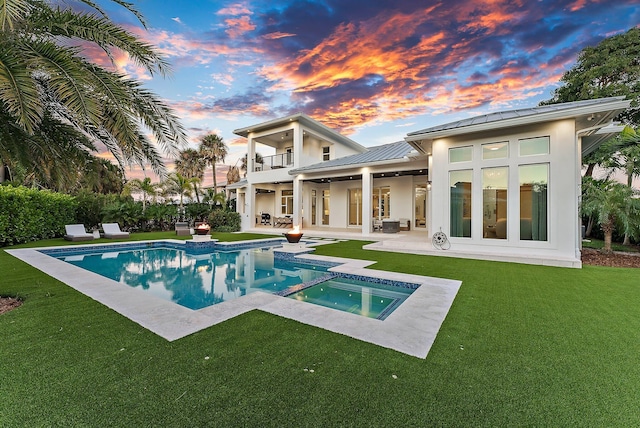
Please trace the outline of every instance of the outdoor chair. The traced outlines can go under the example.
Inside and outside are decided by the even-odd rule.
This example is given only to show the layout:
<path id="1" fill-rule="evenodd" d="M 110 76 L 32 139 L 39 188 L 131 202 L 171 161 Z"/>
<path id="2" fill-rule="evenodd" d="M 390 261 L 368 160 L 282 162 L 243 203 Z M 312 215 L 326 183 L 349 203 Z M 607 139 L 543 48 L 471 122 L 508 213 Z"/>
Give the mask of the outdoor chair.
<path id="1" fill-rule="evenodd" d="M 102 226 L 104 233 L 104 237 L 110 239 L 125 238 L 129 238 L 130 234 L 127 232 L 122 232 L 118 223 L 103 223 Z"/>
<path id="2" fill-rule="evenodd" d="M 382 220 L 376 219 L 374 219 L 373 222 L 373 231 L 381 231 L 383 226 Z"/>
<path id="3" fill-rule="evenodd" d="M 175 225 L 175 231 L 177 236 L 187 236 L 192 234 L 189 226 L 187 222 L 176 222 Z"/>
<path id="4" fill-rule="evenodd" d="M 70 241 L 76 242 L 77 241 L 86 241 L 94 239 L 94 235 L 90 233 L 87 233 L 83 224 L 75 224 L 71 225 L 65 225 L 66 234 L 64 235 L 64 239 Z"/>

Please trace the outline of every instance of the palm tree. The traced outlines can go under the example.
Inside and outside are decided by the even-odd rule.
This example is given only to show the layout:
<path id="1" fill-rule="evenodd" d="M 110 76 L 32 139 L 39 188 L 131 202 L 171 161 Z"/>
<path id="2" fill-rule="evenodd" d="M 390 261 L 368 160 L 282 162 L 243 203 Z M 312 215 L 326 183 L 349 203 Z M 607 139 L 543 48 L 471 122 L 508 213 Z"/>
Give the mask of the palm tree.
<path id="1" fill-rule="evenodd" d="M 51 0 L 5 0 L 0 3 L 0 126 L 0 162 L 12 161 L 31 166 L 33 155 L 44 149 L 50 164 L 62 161 L 64 157 L 58 148 L 65 140 L 64 136 L 79 133 L 73 140 L 76 147 L 95 150 L 94 142 L 101 141 L 122 165 L 133 163 L 149 163 L 154 171 L 164 175 L 165 170 L 159 151 L 147 136 L 146 127 L 150 130 L 161 149 L 170 154 L 175 153 L 179 145 L 186 144 L 185 131 L 170 108 L 153 93 L 143 88 L 140 83 L 123 75 L 105 69 L 85 59 L 79 46 L 93 45 L 104 51 L 109 58 L 114 58 L 116 51 L 127 53 L 131 59 L 153 75 L 167 75 L 169 66 L 152 46 L 140 41 L 131 33 L 113 23 L 102 9 L 93 0 L 78 0 L 88 12 L 77 12 L 59 2 Z M 121 0 L 111 0 L 133 14 L 144 25 L 141 15 L 128 3 Z M 52 130 L 56 136 L 45 141 L 46 137 Z"/>
<path id="2" fill-rule="evenodd" d="M 203 200 L 204 203 L 208 203 L 211 207 L 219 205 L 225 207 L 226 197 L 223 192 L 216 193 L 214 188 L 207 188 Z"/>
<path id="3" fill-rule="evenodd" d="M 633 236 L 637 234 L 638 226 L 640 226 L 640 199 L 636 198 L 636 192 L 631 188 L 623 184 L 608 180 L 597 180 L 587 176 L 583 180 L 583 192 L 581 210 L 584 215 L 592 215 L 600 224 L 604 234 L 604 252 L 611 252 L 612 235 L 617 225 L 621 226 L 625 232 Z"/>
<path id="4" fill-rule="evenodd" d="M 242 159 L 241 161 L 241 165 L 240 170 L 244 172 L 244 177 L 246 177 L 248 166 L 247 157 L 248 159 L 248 154 L 245 154 Z M 256 152 L 255 157 L 254 165 L 257 164 L 261 164 L 264 162 L 263 157 L 261 154 L 257 153 Z"/>
<path id="5" fill-rule="evenodd" d="M 205 170 L 207 163 L 203 156 L 196 150 L 192 149 L 186 149 L 180 152 L 179 158 L 175 160 L 176 172 L 177 172 L 186 178 L 198 178 L 198 181 L 193 181 L 193 188 L 198 203 L 200 203 L 199 191 L 197 184 L 203 180 Z"/>
<path id="6" fill-rule="evenodd" d="M 223 162 L 228 154 L 228 150 L 222 138 L 215 134 L 210 134 L 202 138 L 199 150 L 208 164 L 212 166 L 213 170 L 213 182 L 215 191 L 217 191 L 216 162 Z"/>
<path id="7" fill-rule="evenodd" d="M 235 183 L 239 181 L 240 181 L 240 174 L 239 170 L 237 166 L 230 166 L 226 176 L 227 178 L 227 185 Z"/>
<path id="8" fill-rule="evenodd" d="M 190 198 L 193 187 L 193 183 L 199 179 L 195 178 L 186 178 L 179 173 L 175 172 L 168 176 L 165 182 L 164 181 L 164 186 L 167 192 L 170 193 L 179 195 L 179 205 L 180 215 L 184 215 L 184 210 L 183 197 L 186 196 Z"/>
<path id="9" fill-rule="evenodd" d="M 123 191 L 125 196 L 130 196 L 132 191 L 138 191 L 142 193 L 143 212 L 147 211 L 146 210 L 146 203 L 149 196 L 154 200 L 158 192 L 159 183 L 151 183 L 151 179 L 149 177 L 145 177 L 143 180 L 137 179 L 132 179 L 127 182 Z"/>

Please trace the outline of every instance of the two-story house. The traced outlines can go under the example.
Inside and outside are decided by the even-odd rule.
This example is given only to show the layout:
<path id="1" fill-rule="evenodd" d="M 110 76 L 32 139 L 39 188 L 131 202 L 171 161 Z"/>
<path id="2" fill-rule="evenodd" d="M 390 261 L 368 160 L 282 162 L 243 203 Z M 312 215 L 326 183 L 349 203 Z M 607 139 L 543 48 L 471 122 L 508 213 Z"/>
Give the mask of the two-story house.
<path id="1" fill-rule="evenodd" d="M 243 231 L 250 229 L 267 218 L 270 224 L 285 221 L 287 226 L 357 231 L 366 236 L 378 229 L 384 220 L 394 220 L 404 230 L 424 230 L 424 247 L 430 247 L 432 233 L 442 231 L 448 236 L 452 253 L 477 257 L 579 267 L 581 240 L 579 209 L 582 157 L 621 129 L 611 127 L 611 120 L 631 103 L 619 97 L 613 97 L 493 113 L 409 133 L 403 141 L 366 148 L 303 114 L 298 114 L 236 130 L 236 134 L 248 139 L 248 162 L 246 179 L 234 185 L 237 192 L 237 210 L 241 214 Z M 256 159 L 256 152 L 265 147 L 275 149 L 275 154 Z"/>

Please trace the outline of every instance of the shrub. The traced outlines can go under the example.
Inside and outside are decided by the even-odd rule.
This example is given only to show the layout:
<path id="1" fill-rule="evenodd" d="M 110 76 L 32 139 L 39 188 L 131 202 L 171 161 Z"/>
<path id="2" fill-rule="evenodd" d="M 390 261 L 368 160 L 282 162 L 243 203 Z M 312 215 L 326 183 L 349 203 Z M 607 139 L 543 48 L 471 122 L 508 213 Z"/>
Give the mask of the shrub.
<path id="1" fill-rule="evenodd" d="M 185 206 L 185 211 L 187 218 L 193 222 L 198 221 L 204 221 L 209 215 L 211 211 L 211 207 L 205 203 L 191 203 Z"/>
<path id="2" fill-rule="evenodd" d="M 0 245 L 3 246 L 62 236 L 64 232 L 64 224 L 76 223 L 76 203 L 73 197 L 66 195 L 45 190 L 39 190 L 21 187 L 0 186 Z"/>
<path id="3" fill-rule="evenodd" d="M 113 194 L 108 195 L 95 193 L 88 191 L 82 191 L 76 195 L 77 206 L 76 217 L 77 223 L 83 223 L 88 229 L 97 228 L 102 221 L 104 207 L 118 202 L 120 196 Z"/>
<path id="4" fill-rule="evenodd" d="M 215 210 L 209 214 L 209 223 L 213 231 L 222 232 L 235 232 L 240 231 L 241 221 L 240 214 L 235 212 L 220 210 Z"/>
<path id="5" fill-rule="evenodd" d="M 152 204 L 147 206 L 144 216 L 148 223 L 147 225 L 149 229 L 156 230 L 170 230 L 171 226 L 175 222 L 178 217 L 178 208 L 174 205 L 156 204 Z"/>
<path id="6" fill-rule="evenodd" d="M 140 224 L 143 219 L 142 204 L 131 200 L 126 200 L 124 201 L 117 201 L 104 206 L 102 210 L 102 222 L 108 223 L 111 222 L 118 222 L 125 230 L 135 230 L 140 228 Z"/>

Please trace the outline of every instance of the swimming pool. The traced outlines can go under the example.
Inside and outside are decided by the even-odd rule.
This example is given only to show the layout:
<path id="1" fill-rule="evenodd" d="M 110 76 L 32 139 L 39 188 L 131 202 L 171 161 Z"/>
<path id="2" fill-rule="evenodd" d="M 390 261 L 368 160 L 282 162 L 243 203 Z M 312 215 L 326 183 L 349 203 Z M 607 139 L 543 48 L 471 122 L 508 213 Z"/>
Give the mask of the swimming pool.
<path id="1" fill-rule="evenodd" d="M 191 309 L 196 310 L 227 301 L 258 291 L 274 293 L 285 290 L 293 286 L 310 282 L 326 274 L 327 267 L 303 265 L 294 262 L 274 260 L 272 248 L 268 247 L 243 249 L 234 251 L 219 251 L 195 254 L 181 248 L 159 247 L 130 249 L 119 251 L 95 249 L 91 252 L 83 252 L 79 254 L 75 251 L 54 255 L 58 259 L 161 298 Z"/>
<path id="2" fill-rule="evenodd" d="M 301 248 L 283 248 L 283 238 L 266 238 L 266 239 L 228 243 L 203 243 L 178 240 L 146 241 L 106 244 L 83 244 L 71 246 L 9 249 L 4 251 L 90 298 L 102 304 L 166 340 L 174 341 L 254 310 L 261 311 L 378 345 L 421 358 L 425 358 L 448 311 L 461 285 L 461 281 L 372 269 L 373 261 L 312 254 L 316 245 L 324 245 L 327 241 L 315 242 L 311 239 Z M 142 286 L 131 287 L 57 258 L 100 253 L 107 259 L 120 252 L 161 246 L 184 250 L 200 258 L 213 252 L 210 247 L 225 252 L 268 246 L 280 246 L 273 249 L 275 263 L 287 262 L 301 263 L 304 268 L 314 267 L 324 272 L 322 277 L 273 293 L 253 292 L 241 297 L 196 310 L 142 292 Z M 412 294 L 383 321 L 342 311 L 281 296 L 291 295 L 325 281 L 329 279 L 348 279 L 399 286 L 417 287 Z"/>

